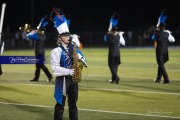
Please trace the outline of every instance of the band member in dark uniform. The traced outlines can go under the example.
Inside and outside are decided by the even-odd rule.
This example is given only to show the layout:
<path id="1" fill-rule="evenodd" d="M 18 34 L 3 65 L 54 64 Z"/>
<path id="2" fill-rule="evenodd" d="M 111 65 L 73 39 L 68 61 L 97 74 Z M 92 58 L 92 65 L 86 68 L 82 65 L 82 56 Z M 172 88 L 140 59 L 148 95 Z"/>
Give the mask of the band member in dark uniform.
<path id="1" fill-rule="evenodd" d="M 154 81 L 158 83 L 169 83 L 169 77 L 167 73 L 166 69 L 164 65 L 169 59 L 168 48 L 168 42 L 175 42 L 175 40 L 173 36 L 172 36 L 170 31 L 169 30 L 165 30 L 165 21 L 167 17 L 167 13 L 166 15 L 164 10 L 161 14 L 161 16 L 159 18 L 158 25 L 157 23 L 157 28 L 154 33 L 152 37 L 152 40 L 154 40 L 156 51 L 156 58 L 158 66 L 157 78 Z M 164 80 L 165 81 L 161 82 L 161 79 L 163 75 Z"/>
<path id="2" fill-rule="evenodd" d="M 38 60 L 39 58 L 39 62 L 36 63 L 36 66 L 35 75 L 34 79 L 30 80 L 31 81 L 39 81 L 40 73 L 41 69 L 42 69 L 48 78 L 48 81 L 51 81 L 52 79 L 52 75 L 48 69 L 45 65 L 45 54 L 44 43 L 46 39 L 46 36 L 44 32 L 45 26 L 49 23 L 47 22 L 45 17 L 43 17 L 40 22 L 38 26 L 37 25 L 37 30 L 33 30 L 25 36 L 27 36 L 27 39 L 32 40 L 34 41 L 35 51 L 35 55 Z"/>
<path id="3" fill-rule="evenodd" d="M 76 104 L 78 99 L 78 83 L 73 80 L 72 77 L 75 71 L 74 67 L 73 69 L 72 67 L 74 63 L 74 59 L 76 59 L 81 60 L 85 65 L 86 63 L 86 59 L 78 48 L 78 46 L 76 50 L 77 54 L 76 58 L 74 58 L 74 46 L 75 45 L 71 44 L 70 38 L 70 34 L 64 14 L 57 9 L 54 8 L 52 12 L 51 13 L 51 19 L 54 23 L 54 27 L 58 30 L 59 35 L 58 36 L 58 47 L 54 48 L 51 52 L 51 59 L 50 57 L 51 68 L 53 72 L 53 76 L 56 77 L 55 84 L 55 88 L 54 97 L 57 103 L 56 104 L 54 110 L 54 120 L 63 120 L 63 116 L 66 98 L 67 96 L 68 98 L 69 118 L 71 120 L 78 120 L 78 109 Z"/>
<path id="4" fill-rule="evenodd" d="M 104 41 L 108 44 L 109 48 L 108 57 L 108 65 L 110 69 L 112 75 L 111 80 L 108 81 L 111 83 L 119 84 L 120 78 L 117 73 L 118 71 L 118 67 L 121 63 L 120 54 L 120 44 L 123 45 L 125 45 L 125 41 L 123 37 L 123 33 L 125 32 L 118 32 L 118 28 L 117 25 L 119 17 L 118 13 L 114 13 L 110 20 L 109 32 L 104 36 Z"/>

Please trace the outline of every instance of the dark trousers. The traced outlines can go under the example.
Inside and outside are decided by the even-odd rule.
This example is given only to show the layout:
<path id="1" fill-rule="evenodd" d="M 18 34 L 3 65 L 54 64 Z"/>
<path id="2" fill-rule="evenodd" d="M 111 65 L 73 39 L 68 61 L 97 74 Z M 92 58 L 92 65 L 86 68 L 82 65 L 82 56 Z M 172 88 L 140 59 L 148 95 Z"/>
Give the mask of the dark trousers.
<path id="1" fill-rule="evenodd" d="M 162 76 L 163 76 L 165 82 L 168 82 L 169 80 L 169 79 L 168 75 L 164 66 L 164 62 L 163 64 L 158 64 L 158 71 L 157 76 L 157 80 L 161 80 Z"/>
<path id="2" fill-rule="evenodd" d="M 157 79 L 158 80 L 160 81 L 163 75 L 163 77 L 165 82 L 169 82 L 169 79 L 166 69 L 164 65 L 168 60 L 169 58 L 168 59 L 168 54 L 162 54 L 161 51 L 156 50 L 156 58 L 158 66 Z"/>
<path id="3" fill-rule="evenodd" d="M 37 80 L 39 80 L 40 73 L 41 69 L 42 69 L 48 78 L 49 79 L 53 76 L 51 74 L 45 65 L 43 64 L 36 64 L 36 68 L 35 75 L 34 79 Z"/>
<path id="4" fill-rule="evenodd" d="M 78 110 L 76 105 L 78 98 L 78 84 L 73 82 L 71 78 L 69 79 L 70 78 L 66 78 L 66 92 L 68 99 L 68 103 L 69 115 L 69 119 L 72 120 L 78 120 Z M 54 110 L 54 120 L 63 120 L 64 107 L 65 107 L 66 96 L 63 96 L 63 101 L 62 105 L 58 103 L 56 103 Z"/>
<path id="5" fill-rule="evenodd" d="M 116 81 L 114 80 L 119 79 L 117 72 L 118 70 L 118 66 L 109 66 L 112 76 L 111 80 L 112 78 L 112 81 Z"/>

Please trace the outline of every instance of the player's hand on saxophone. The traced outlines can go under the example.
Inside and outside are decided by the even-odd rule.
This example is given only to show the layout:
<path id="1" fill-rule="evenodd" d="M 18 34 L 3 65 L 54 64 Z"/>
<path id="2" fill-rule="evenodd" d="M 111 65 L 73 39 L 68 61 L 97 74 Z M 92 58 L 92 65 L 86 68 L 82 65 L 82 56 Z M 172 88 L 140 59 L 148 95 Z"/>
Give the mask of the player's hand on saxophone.
<path id="1" fill-rule="evenodd" d="M 74 69 L 69 69 L 68 74 L 72 76 L 73 76 L 73 75 L 75 71 Z"/>

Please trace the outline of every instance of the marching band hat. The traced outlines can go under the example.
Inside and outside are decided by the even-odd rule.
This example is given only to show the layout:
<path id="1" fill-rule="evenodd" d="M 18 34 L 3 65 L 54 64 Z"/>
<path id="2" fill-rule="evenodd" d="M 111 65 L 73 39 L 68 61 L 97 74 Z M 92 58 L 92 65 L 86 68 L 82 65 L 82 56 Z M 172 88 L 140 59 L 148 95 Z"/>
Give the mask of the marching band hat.
<path id="1" fill-rule="evenodd" d="M 115 11 L 110 19 L 109 23 L 110 21 L 110 23 L 108 31 L 110 31 L 113 27 L 117 27 L 118 22 L 120 18 L 118 13 L 116 12 Z"/>
<path id="2" fill-rule="evenodd" d="M 50 19 L 53 21 L 54 25 L 54 26 L 57 30 L 60 36 L 61 35 L 70 35 L 69 28 L 68 27 L 67 20 L 65 16 L 61 10 L 57 8 L 53 8 L 52 12 L 51 10 Z"/>
<path id="3" fill-rule="evenodd" d="M 163 10 L 160 15 L 158 19 L 158 23 L 157 23 L 156 27 L 159 27 L 161 25 L 162 26 L 166 26 L 166 23 L 165 22 L 168 16 L 166 9 L 163 9 Z"/>
<path id="4" fill-rule="evenodd" d="M 59 37 L 64 36 L 71 36 L 70 32 L 64 32 L 58 35 Z"/>
<path id="5" fill-rule="evenodd" d="M 163 29 L 167 26 L 166 25 L 165 23 L 160 23 L 158 27 L 158 28 Z"/>

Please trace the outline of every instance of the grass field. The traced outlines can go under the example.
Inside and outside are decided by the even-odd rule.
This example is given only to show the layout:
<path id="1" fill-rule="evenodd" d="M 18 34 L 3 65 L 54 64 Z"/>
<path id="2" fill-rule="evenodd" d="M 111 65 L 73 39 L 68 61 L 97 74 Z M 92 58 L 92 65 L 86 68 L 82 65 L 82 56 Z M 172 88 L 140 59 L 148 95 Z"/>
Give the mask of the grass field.
<path id="1" fill-rule="evenodd" d="M 180 49 L 169 48 L 169 55 L 170 59 L 165 66 L 170 78 L 170 84 L 162 84 L 154 83 L 153 80 L 156 76 L 157 68 L 155 57 L 155 50 L 152 48 L 125 48 L 121 49 L 121 60 L 122 64 L 119 66 L 118 73 L 121 79 L 120 83 L 119 85 L 107 83 L 111 76 L 109 69 L 107 65 L 107 60 L 108 48 L 83 48 L 82 50 L 88 61 L 88 68 L 83 68 L 83 73 L 82 80 L 79 84 L 79 97 L 78 101 L 79 115 L 79 120 L 169 120 L 180 119 Z M 53 116 L 55 101 L 53 97 L 54 91 L 54 85 L 55 79 L 50 82 L 46 82 L 47 78 L 41 70 L 40 82 L 30 82 L 29 80 L 34 77 L 35 65 L 31 64 L 12 65 L 2 64 L 3 74 L 0 78 L 0 120 L 53 120 Z M 2 55 L 15 55 L 19 56 L 28 55 L 34 55 L 34 50 L 17 50 L 15 51 L 5 51 Z M 49 61 L 50 49 L 46 49 L 46 54 L 47 66 L 51 71 Z M 63 120 L 68 120 L 68 115 L 67 102 Z"/>

